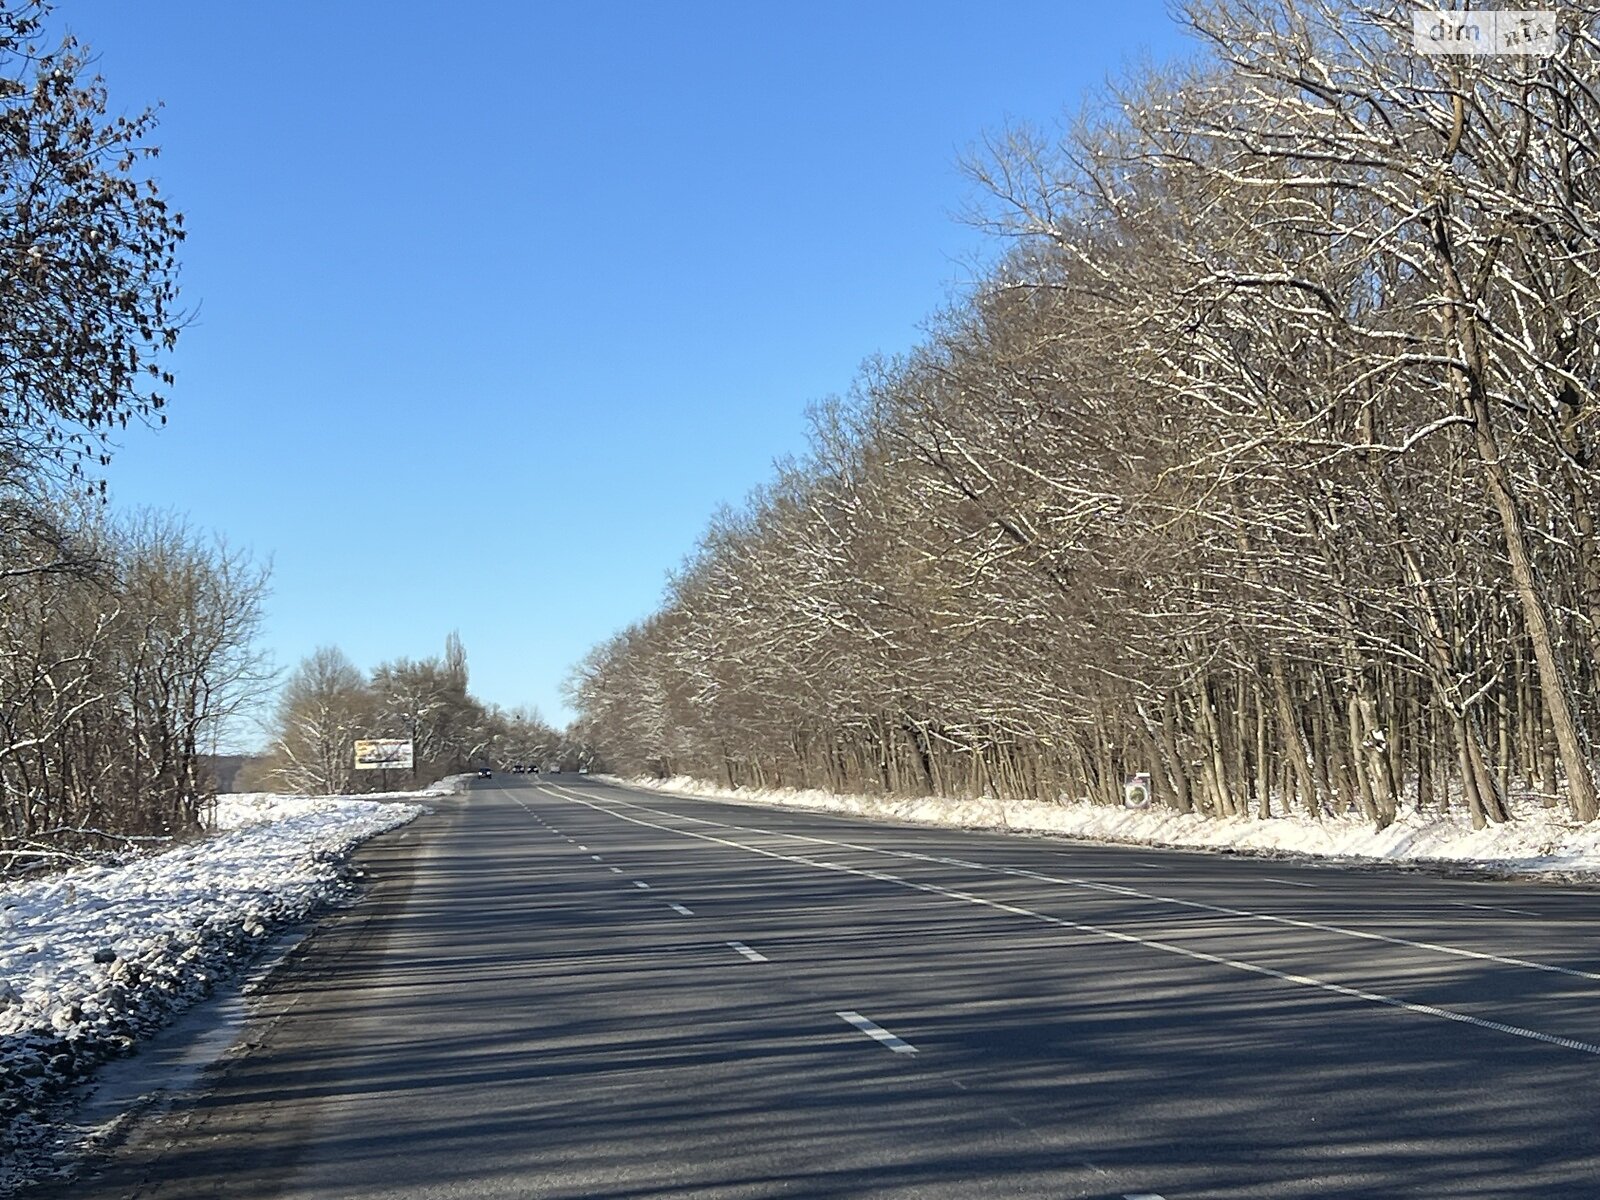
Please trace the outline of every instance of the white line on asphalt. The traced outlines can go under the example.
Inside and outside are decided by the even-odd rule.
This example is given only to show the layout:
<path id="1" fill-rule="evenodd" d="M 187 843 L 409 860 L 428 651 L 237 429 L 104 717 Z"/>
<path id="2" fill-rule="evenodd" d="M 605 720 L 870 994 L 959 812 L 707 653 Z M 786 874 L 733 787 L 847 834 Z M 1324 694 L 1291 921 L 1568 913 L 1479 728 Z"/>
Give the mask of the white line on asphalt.
<path id="1" fill-rule="evenodd" d="M 583 852 L 587 852 L 589 848 L 585 845 L 579 844 L 578 849 Z"/>
<path id="2" fill-rule="evenodd" d="M 1288 886 L 1320 890 L 1320 885 L 1287 880 L 1271 877 L 1262 877 L 1262 881 L 1272 883 Z"/>
<path id="3" fill-rule="evenodd" d="M 1477 1017 L 1441 1007 L 1411 1001 L 1314 977 L 1280 970 L 1110 928 L 1078 922 L 950 888 L 865 869 L 837 865 L 829 869 L 864 878 L 869 878 L 963 901 L 967 903 L 1112 940 L 1342 996 L 1600 1057 L 1600 1045 L 1588 1043 Z M 718 844 L 749 853 L 820 870 L 817 860 L 782 854 L 711 835 L 661 825 L 621 813 L 565 792 L 568 798 L 591 809 L 640 826 Z M 1492 956 L 1471 954 L 1485 959 Z"/>
<path id="4" fill-rule="evenodd" d="M 1153 869 L 1164 870 L 1171 869 L 1168 864 L 1155 863 L 1146 861 L 1138 861 L 1135 865 L 1141 866 Z"/>
<path id="5" fill-rule="evenodd" d="M 729 941 L 727 944 L 738 953 L 752 962 L 764 962 L 769 961 L 765 956 L 753 950 L 743 943 L 738 941 Z"/>
<path id="6" fill-rule="evenodd" d="M 683 916 L 690 916 L 694 915 L 691 910 L 679 903 L 671 903 L 670 906 L 673 910 Z"/>
<path id="7" fill-rule="evenodd" d="M 840 1011 L 835 1014 L 859 1030 L 896 1053 L 916 1054 L 916 1048 L 856 1012 L 850 1011 Z"/>
<path id="8" fill-rule="evenodd" d="M 1200 901 L 1156 894 L 1123 885 L 1072 877 L 1060 877 L 1026 869 L 984 864 L 962 859 L 858 844 L 811 836 L 717 822 L 623 801 L 614 801 L 630 808 L 732 831 L 745 832 L 923 862 L 929 862 L 1169 904 L 1190 909 L 1394 945 L 1600 982 L 1600 973 L 1508 956 L 1390 935 L 1277 914 L 1263 913 Z M 623 820 L 613 809 L 597 808 Z M 557 798 L 578 799 L 574 795 L 565 793 Z M 680 829 L 670 830 L 688 836 L 697 836 Z M 834 864 L 829 869 L 848 869 Z"/>
<path id="9" fill-rule="evenodd" d="M 1161 1195 L 1150 1193 L 1141 1193 L 1137 1194 L 1125 1194 L 1122 1200 L 1165 1200 Z"/>
<path id="10" fill-rule="evenodd" d="M 621 874 L 623 873 L 622 869 L 616 866 L 612 866 L 608 869 L 610 869 L 612 873 Z"/>
<path id="11" fill-rule="evenodd" d="M 639 889 L 644 890 L 649 890 L 650 886 L 647 882 L 639 881 L 634 881 L 634 886 Z"/>
<path id="12" fill-rule="evenodd" d="M 602 856 L 595 854 L 591 854 L 591 860 L 598 862 L 602 861 Z"/>
<path id="13" fill-rule="evenodd" d="M 1493 911 L 1522 916 L 1538 916 L 1539 914 L 1532 911 L 1499 906 L 1478 904 L 1461 901 L 1449 901 L 1451 905 L 1489 911 Z"/>

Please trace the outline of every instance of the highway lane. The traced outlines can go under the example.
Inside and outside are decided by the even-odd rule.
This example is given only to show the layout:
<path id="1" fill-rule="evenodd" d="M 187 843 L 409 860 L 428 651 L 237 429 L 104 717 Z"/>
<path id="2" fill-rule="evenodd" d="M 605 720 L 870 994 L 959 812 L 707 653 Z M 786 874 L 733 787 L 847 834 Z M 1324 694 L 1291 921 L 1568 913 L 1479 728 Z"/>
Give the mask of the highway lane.
<path id="1" fill-rule="evenodd" d="M 741 1197 L 745 1196 L 1588 1197 L 1600 1195 L 1600 960 L 1593 933 L 1594 891 L 1113 847 L 898 825 L 665 796 L 564 776 L 493 781 L 363 852 L 372 895 L 316 932 L 279 976 L 238 1052 L 168 1115 L 141 1127 L 73 1197 Z"/>

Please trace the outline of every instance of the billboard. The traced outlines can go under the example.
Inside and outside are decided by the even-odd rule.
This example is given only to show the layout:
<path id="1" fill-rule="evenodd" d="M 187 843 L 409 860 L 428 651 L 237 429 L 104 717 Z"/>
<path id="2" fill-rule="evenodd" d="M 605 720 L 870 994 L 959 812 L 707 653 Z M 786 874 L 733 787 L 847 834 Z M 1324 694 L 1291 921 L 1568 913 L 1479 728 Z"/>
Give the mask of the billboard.
<path id="1" fill-rule="evenodd" d="M 407 770 L 413 769 L 413 742 L 408 739 L 371 739 L 367 740 L 356 740 L 354 744 L 355 766 L 356 770 L 390 769 Z"/>

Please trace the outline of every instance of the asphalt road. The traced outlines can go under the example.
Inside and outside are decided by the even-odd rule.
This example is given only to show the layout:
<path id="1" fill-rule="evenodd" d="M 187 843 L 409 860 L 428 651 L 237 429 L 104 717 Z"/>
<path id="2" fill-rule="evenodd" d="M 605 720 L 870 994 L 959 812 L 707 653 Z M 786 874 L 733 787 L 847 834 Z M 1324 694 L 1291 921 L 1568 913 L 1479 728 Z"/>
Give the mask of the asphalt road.
<path id="1" fill-rule="evenodd" d="M 542 1197 L 1263 1197 L 1600 1197 L 1600 972 L 1595 890 L 1461 880 L 901 826 L 660 796 L 568 776 L 536 782 L 511 775 L 485 784 L 361 852 L 372 890 L 361 904 L 328 920 L 279 973 L 238 1049 L 165 1116 L 144 1122 L 93 1178 L 72 1185 L 74 1200 Z"/>

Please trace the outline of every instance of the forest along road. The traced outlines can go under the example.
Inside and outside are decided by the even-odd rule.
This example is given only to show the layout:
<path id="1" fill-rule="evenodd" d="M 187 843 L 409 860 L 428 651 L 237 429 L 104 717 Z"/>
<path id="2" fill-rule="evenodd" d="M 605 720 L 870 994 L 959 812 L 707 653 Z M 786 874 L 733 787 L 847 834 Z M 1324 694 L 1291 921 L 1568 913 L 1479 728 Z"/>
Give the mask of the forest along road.
<path id="1" fill-rule="evenodd" d="M 677 798 L 563 776 L 491 780 L 361 854 L 374 886 L 362 904 L 326 922 L 280 974 L 239 1050 L 165 1116 L 151 1119 L 71 1194 L 74 1198 L 857 1197 L 1495 1197 L 1593 1197 L 1600 1193 L 1600 971 L 1593 890 L 1458 880 L 902 826 Z"/>

